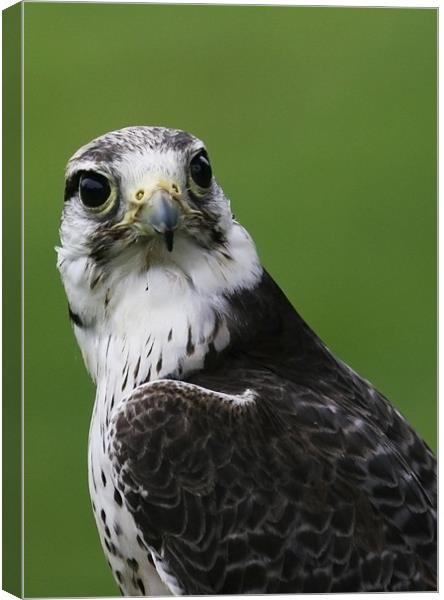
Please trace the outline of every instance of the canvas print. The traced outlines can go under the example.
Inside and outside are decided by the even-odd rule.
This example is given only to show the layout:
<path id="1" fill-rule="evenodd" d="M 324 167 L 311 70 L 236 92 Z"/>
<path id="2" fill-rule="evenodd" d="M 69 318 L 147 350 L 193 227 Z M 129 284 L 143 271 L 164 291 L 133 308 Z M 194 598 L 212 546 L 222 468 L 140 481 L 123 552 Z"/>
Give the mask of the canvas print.
<path id="1" fill-rule="evenodd" d="M 132 596 L 437 591 L 436 398 L 436 10 L 47 3 L 23 3 L 9 22 L 23 37 L 24 150 L 23 259 L 24 302 L 23 505 L 23 562 L 6 558 L 11 592 L 29 597 Z"/>

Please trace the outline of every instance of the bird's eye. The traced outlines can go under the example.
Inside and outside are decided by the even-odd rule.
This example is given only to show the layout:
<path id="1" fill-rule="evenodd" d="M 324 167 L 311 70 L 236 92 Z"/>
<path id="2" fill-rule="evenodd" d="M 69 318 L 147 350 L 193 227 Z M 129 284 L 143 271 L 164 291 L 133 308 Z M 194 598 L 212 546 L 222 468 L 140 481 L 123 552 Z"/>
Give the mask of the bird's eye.
<path id="1" fill-rule="evenodd" d="M 210 162 L 207 154 L 205 150 L 201 150 L 191 159 L 189 168 L 190 170 L 190 176 L 193 183 L 205 190 L 210 187 L 212 176 L 212 172 Z"/>
<path id="2" fill-rule="evenodd" d="M 83 172 L 79 181 L 79 193 L 82 203 L 87 207 L 94 210 L 101 210 L 107 203 L 111 196 L 111 187 L 107 178 L 99 173 L 93 172 Z"/>

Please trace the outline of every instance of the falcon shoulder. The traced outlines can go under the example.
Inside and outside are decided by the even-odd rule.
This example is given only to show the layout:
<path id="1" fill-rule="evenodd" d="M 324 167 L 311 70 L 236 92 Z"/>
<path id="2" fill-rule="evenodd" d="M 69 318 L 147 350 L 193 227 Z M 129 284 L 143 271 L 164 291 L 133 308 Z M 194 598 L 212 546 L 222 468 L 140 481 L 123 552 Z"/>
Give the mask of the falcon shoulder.
<path id="1" fill-rule="evenodd" d="M 433 479 L 434 464 L 425 445 L 380 395 L 373 400 L 385 409 L 385 421 L 372 418 L 307 387 L 283 380 L 271 371 L 240 369 L 201 377 L 201 384 L 164 380 L 146 384 L 136 389 L 116 416 L 113 425 L 112 459 L 123 496 L 162 577 L 177 593 L 204 594 L 401 590 L 436 590 L 436 496 L 428 481 Z M 255 382 L 255 388 L 242 387 L 242 381 Z M 211 385 L 220 389 L 227 388 L 228 394 L 210 390 Z"/>

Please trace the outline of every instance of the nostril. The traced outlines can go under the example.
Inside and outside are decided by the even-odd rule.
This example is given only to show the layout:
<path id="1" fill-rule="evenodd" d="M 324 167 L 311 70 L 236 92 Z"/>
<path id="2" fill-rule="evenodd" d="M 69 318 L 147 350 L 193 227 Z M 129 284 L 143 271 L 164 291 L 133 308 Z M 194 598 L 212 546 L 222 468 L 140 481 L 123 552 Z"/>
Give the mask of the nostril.
<path id="1" fill-rule="evenodd" d="M 144 196 L 144 190 L 141 189 L 136 192 L 135 196 L 138 201 L 142 200 Z"/>

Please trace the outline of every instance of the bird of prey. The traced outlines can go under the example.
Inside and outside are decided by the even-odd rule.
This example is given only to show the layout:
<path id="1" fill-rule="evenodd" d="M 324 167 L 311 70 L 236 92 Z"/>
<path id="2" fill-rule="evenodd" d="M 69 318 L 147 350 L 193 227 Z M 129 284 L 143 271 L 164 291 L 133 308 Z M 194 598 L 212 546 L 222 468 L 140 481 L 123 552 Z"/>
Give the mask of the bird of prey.
<path id="1" fill-rule="evenodd" d="M 288 592 L 341 592 L 436 589 L 436 467 L 434 455 L 402 415 L 375 388 L 332 354 L 296 311 L 260 262 L 252 238 L 231 214 L 230 203 L 213 174 L 208 153 L 202 141 L 182 130 L 140 126 L 108 133 L 84 146 L 68 161 L 58 266 L 68 298 L 70 319 L 87 368 L 97 387 L 89 438 L 88 463 L 91 498 L 102 546 L 123 595 L 279 593 Z"/>

